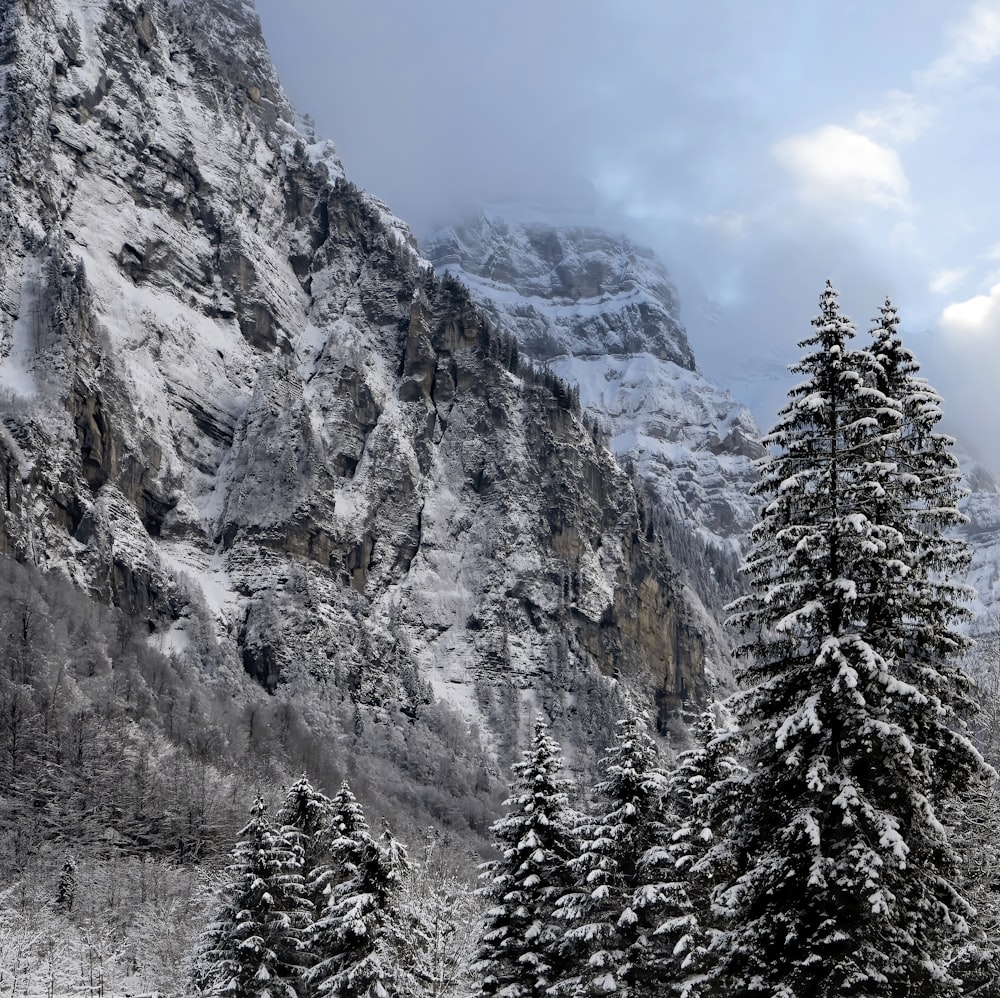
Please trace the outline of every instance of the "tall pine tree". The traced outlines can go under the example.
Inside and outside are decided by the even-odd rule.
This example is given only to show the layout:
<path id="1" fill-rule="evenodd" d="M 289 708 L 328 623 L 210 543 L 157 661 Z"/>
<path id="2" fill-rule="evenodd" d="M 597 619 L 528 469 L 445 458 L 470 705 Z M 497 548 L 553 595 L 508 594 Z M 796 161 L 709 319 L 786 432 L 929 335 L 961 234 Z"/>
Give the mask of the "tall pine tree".
<path id="1" fill-rule="evenodd" d="M 937 811 L 977 773 L 981 762 L 959 729 L 966 691 L 944 656 L 959 645 L 951 627 L 962 611 L 953 585 L 935 574 L 957 563 L 936 527 L 958 518 L 945 483 L 956 474 L 943 440 L 923 441 L 916 423 L 922 411 L 897 397 L 901 381 L 880 377 L 878 355 L 849 349 L 854 329 L 838 308 L 836 291 L 827 283 L 803 358 L 792 370 L 804 375 L 766 442 L 770 449 L 757 490 L 764 502 L 747 565 L 751 593 L 733 605 L 733 619 L 746 635 L 741 681 L 749 688 L 737 707 L 739 722 L 750 749 L 743 810 L 734 820 L 726 853 L 736 863 L 736 876 L 716 897 L 729 926 L 717 939 L 715 976 L 730 994 L 892 996 L 950 993 L 956 986 L 947 969 L 948 950 L 967 933 L 970 910 L 953 886 L 955 854 Z M 945 629 L 941 640 L 931 635 L 934 625 Z"/>
<path id="2" fill-rule="evenodd" d="M 312 908 L 310 922 L 319 917 L 326 903 L 326 886 L 334 860 L 331 847 L 334 836 L 336 810 L 332 801 L 324 794 L 313 787 L 304 775 L 290 787 L 275 816 L 275 822 L 281 832 L 300 851 L 303 878 Z"/>
<path id="3" fill-rule="evenodd" d="M 693 730 L 695 744 L 679 755 L 675 769 L 670 772 L 668 789 L 673 823 L 664 847 L 669 863 L 684 886 L 687 900 L 691 906 L 690 927 L 682 945 L 675 948 L 674 955 L 679 965 L 675 976 L 682 995 L 695 995 L 711 991 L 707 981 L 716 923 L 712 908 L 712 895 L 717 884 L 725 882 L 731 871 L 728 854 L 718 846 L 724 842 L 733 816 L 741 812 L 746 772 L 738 760 L 738 739 L 730 716 L 722 704 L 712 703 L 698 719 Z"/>
<path id="4" fill-rule="evenodd" d="M 966 521 L 957 506 L 964 494 L 958 462 L 951 450 L 954 441 L 937 428 L 942 418 L 941 399 L 919 374 L 919 366 L 900 338 L 897 312 L 887 298 L 872 329 L 872 343 L 865 353 L 868 379 L 878 396 L 893 403 L 878 410 L 879 438 L 884 493 L 877 507 L 877 516 L 898 530 L 898 558 L 902 565 L 886 572 L 873 605 L 873 626 L 878 637 L 893 650 L 899 668 L 908 670 L 914 679 L 926 678 L 924 663 L 929 661 L 947 698 L 972 707 L 972 682 L 955 658 L 967 648 L 968 640 L 954 628 L 957 621 L 969 616 L 961 604 L 975 594 L 958 580 L 968 568 L 971 551 L 950 529 Z M 958 746 L 959 765 L 967 765 L 962 739 Z M 937 768 L 945 774 L 944 759 L 936 759 Z"/>
<path id="5" fill-rule="evenodd" d="M 569 862 L 575 854 L 574 817 L 569 806 L 569 783 L 559 775 L 562 767 L 559 746 L 549 737 L 545 723 L 537 721 L 531 746 L 524 752 L 522 761 L 514 766 L 515 787 L 505 804 L 511 810 L 491 827 L 501 858 L 487 866 L 484 895 L 489 907 L 477 966 L 481 976 L 480 994 L 519 998 L 539 998 L 564 977 L 569 962 L 563 923 L 556 917 L 556 904 L 572 885 Z"/>
<path id="6" fill-rule="evenodd" d="M 568 922 L 566 938 L 575 959 L 558 993 L 585 995 L 619 992 L 637 998 L 662 994 L 664 985 L 680 978 L 682 953 L 694 930 L 692 907 L 666 845 L 670 827 L 667 773 L 660 766 L 659 754 L 643 720 L 632 710 L 618 725 L 618 741 L 604 759 L 605 779 L 594 788 L 599 816 L 577 829 L 582 853 L 570 863 L 576 882 L 575 889 L 559 900 L 560 913 Z"/>
<path id="7" fill-rule="evenodd" d="M 311 893 L 325 892 L 326 904 L 309 932 L 308 943 L 314 962 L 304 976 L 316 994 L 336 998 L 386 998 L 401 993 L 395 983 L 398 971 L 396 955 L 398 935 L 394 930 L 402 877 L 406 873 L 405 852 L 388 834 L 383 846 L 373 839 L 362 808 L 345 781 L 332 802 L 333 820 L 329 847 L 334 862 L 327 872 L 320 872 L 310 885 Z"/>
<path id="8" fill-rule="evenodd" d="M 228 878 L 218 916 L 208 929 L 196 971 L 199 985 L 209 994 L 238 998 L 295 998 L 300 993 L 299 954 L 310 914 L 301 873 L 301 853 L 298 847 L 277 831 L 268 819 L 263 801 L 259 797 L 253 806 L 249 823 L 242 829 L 227 872 Z"/>

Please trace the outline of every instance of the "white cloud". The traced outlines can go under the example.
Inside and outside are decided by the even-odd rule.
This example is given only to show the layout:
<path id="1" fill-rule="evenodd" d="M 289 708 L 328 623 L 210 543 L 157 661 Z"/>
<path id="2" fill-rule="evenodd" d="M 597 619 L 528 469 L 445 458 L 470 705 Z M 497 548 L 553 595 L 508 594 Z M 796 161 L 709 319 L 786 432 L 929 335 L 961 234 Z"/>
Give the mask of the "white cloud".
<path id="1" fill-rule="evenodd" d="M 921 76 L 924 81 L 933 85 L 944 85 L 964 80 L 977 68 L 989 63 L 1000 54 L 1000 3 L 993 1 L 974 4 L 965 18 L 950 30 L 950 45 L 928 68 Z"/>
<path id="2" fill-rule="evenodd" d="M 695 218 L 695 223 L 701 227 L 715 230 L 730 238 L 743 238 L 747 233 L 747 220 L 746 216 L 738 212 L 730 210 L 719 213 L 702 215 Z"/>
<path id="3" fill-rule="evenodd" d="M 854 130 L 834 125 L 826 125 L 814 131 L 783 140 L 774 147 L 774 155 L 796 180 L 798 194 L 802 200 L 816 207 L 828 207 L 834 211 L 841 211 L 846 207 L 873 207 L 905 211 L 909 209 L 909 188 L 907 179 L 898 155 L 895 151 Z"/>
<path id="4" fill-rule="evenodd" d="M 937 294 L 948 294 L 954 290 L 968 274 L 968 268 L 958 267 L 943 270 L 933 274 L 927 286 L 931 292 Z"/>
<path id="5" fill-rule="evenodd" d="M 994 284 L 988 294 L 981 294 L 967 300 L 950 304 L 943 311 L 939 320 L 939 325 L 947 334 L 983 336 L 1000 332 L 1000 284 Z"/>
<path id="6" fill-rule="evenodd" d="M 913 142 L 928 129 L 936 114 L 935 110 L 929 105 L 918 103 L 913 94 L 897 90 L 888 93 L 882 106 L 874 109 L 862 111 L 855 118 L 855 126 L 859 131 L 885 139 L 896 144 Z"/>

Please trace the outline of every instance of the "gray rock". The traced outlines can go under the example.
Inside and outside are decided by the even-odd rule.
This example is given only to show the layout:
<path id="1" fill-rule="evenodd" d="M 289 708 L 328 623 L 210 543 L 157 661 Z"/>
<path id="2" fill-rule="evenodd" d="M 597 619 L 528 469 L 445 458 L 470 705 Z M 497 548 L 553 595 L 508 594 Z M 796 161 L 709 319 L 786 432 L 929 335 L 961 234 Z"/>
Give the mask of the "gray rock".
<path id="1" fill-rule="evenodd" d="M 533 713 L 545 709 L 584 767 L 610 735 L 617 675 L 636 689 L 663 723 L 679 703 L 704 693 L 706 656 L 722 654 L 704 610 L 687 592 L 631 481 L 560 390 L 510 369 L 491 324 L 460 286 L 434 278 L 407 229 L 379 202 L 346 182 L 334 149 L 297 124 L 268 60 L 253 7 L 239 1 L 38 0 L 0 16 L 0 386 L 3 552 L 67 575 L 150 625 L 155 640 L 175 649 L 200 638 L 188 630 L 192 598 L 210 607 L 221 652 L 268 690 L 281 685 L 320 713 L 323 696 L 350 697 L 373 713 L 412 695 L 414 674 L 463 714 L 500 755 L 516 751 Z M 673 293 L 656 285 L 663 301 L 639 300 L 629 314 L 662 353 L 689 370 L 693 362 L 684 337 L 651 317 Z M 580 276 L 556 268 L 560 300 L 582 300 L 598 288 L 637 280 L 596 262 Z M 625 336 L 626 327 L 602 322 L 593 327 L 597 339 Z"/>

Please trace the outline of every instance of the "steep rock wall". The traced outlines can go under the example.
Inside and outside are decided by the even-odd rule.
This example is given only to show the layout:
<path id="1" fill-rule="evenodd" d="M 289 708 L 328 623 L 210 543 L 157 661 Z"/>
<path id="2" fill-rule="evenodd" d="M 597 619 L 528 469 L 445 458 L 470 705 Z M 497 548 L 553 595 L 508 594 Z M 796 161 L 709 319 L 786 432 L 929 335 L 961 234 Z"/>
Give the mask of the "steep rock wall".
<path id="1" fill-rule="evenodd" d="M 521 351 L 573 386 L 585 411 L 618 457 L 632 465 L 649 496 L 656 525 L 699 598 L 721 618 L 721 606 L 738 592 L 742 540 L 757 516 L 748 491 L 754 479 L 754 460 L 763 454 L 753 417 L 729 392 L 700 375 L 680 315 L 680 304 L 669 274 L 653 253 L 627 238 L 592 227 L 521 215 L 515 206 L 507 207 L 508 217 L 487 209 L 431 236 L 423 247 L 439 273 L 453 274 L 468 284 L 476 302 L 503 331 L 514 336 Z M 716 655 L 717 677 L 727 681 L 726 655 Z"/>
<path id="2" fill-rule="evenodd" d="M 346 182 L 334 149 L 297 124 L 272 72 L 252 7 L 236 0 L 18 0 L 2 22 L 3 197 L 0 219 L 0 467 L 6 469 L 1 518 L 3 551 L 68 575 L 147 622 L 156 639 L 181 653 L 195 637 L 188 623 L 193 599 L 208 606 L 224 649 L 262 686 L 300 691 L 322 716 L 322 697 L 349 698 L 369 710 L 434 694 L 457 706 L 504 755 L 517 748 L 533 711 L 545 709 L 582 759 L 609 738 L 615 676 L 628 681 L 664 719 L 679 701 L 703 693 L 707 620 L 683 588 L 631 482 L 565 399 L 501 361 L 494 331 L 460 286 L 435 279 L 406 229 L 384 206 Z"/>

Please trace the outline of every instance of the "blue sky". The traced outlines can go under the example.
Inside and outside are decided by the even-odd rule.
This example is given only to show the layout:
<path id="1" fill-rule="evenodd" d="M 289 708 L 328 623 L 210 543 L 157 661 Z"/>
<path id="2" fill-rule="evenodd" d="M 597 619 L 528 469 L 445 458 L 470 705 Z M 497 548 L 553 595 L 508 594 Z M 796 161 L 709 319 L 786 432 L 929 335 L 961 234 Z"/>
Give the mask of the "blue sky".
<path id="1" fill-rule="evenodd" d="M 774 374 L 795 358 L 827 276 L 862 333 L 886 294 L 892 295 L 924 370 L 944 396 L 949 422 L 968 446 L 1000 471 L 1000 196 L 1000 0 L 966 3 L 949 0 L 713 0 L 604 3 L 597 0 L 506 0 L 500 5 L 451 0 L 257 0 L 267 38 L 289 96 L 338 147 L 350 178 L 382 198 L 420 234 L 483 202 L 523 201 L 627 231 L 659 251 L 680 285 L 686 322 L 700 366 L 752 404 L 765 425 L 786 390 Z"/>

